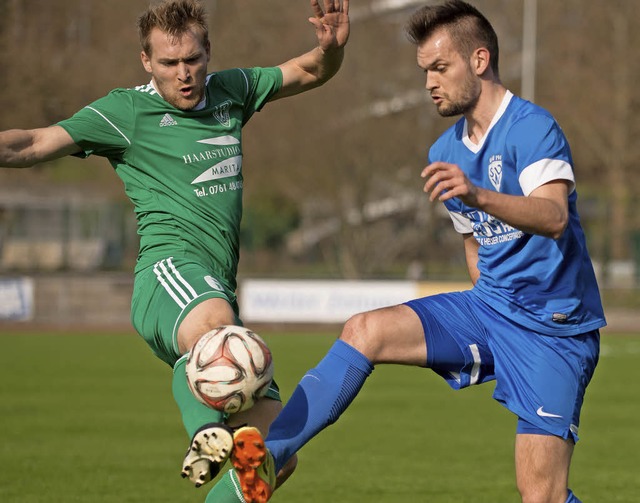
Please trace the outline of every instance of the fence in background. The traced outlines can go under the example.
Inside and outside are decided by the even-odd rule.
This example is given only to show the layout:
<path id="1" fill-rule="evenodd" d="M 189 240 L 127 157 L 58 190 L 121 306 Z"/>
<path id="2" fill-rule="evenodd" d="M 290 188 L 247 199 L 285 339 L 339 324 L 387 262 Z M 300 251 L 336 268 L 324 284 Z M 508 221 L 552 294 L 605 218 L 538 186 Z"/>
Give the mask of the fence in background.
<path id="1" fill-rule="evenodd" d="M 58 197 L 54 198 L 39 198 L 16 194 L 10 195 L 4 194 L 0 200 L 0 273 L 70 271 L 91 271 L 122 268 L 125 261 L 135 256 L 137 249 L 137 239 L 135 229 L 135 218 L 131 211 L 130 205 L 115 201 Z"/>

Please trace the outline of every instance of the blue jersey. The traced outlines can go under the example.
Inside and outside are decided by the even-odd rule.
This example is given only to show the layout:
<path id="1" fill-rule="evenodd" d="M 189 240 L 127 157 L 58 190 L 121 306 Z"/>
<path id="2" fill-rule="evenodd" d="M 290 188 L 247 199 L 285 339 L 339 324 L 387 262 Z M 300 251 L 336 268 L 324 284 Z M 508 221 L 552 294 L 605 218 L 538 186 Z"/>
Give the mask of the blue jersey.
<path id="1" fill-rule="evenodd" d="M 557 240 L 521 231 L 476 208 L 467 206 L 456 198 L 444 202 L 459 233 L 472 233 L 479 244 L 478 259 L 479 278 L 472 290 L 479 299 L 523 326 L 547 335 L 568 336 L 584 333 L 603 327 L 605 322 L 599 291 L 576 208 L 576 194 L 570 148 L 561 128 L 547 111 L 508 92 L 480 144 L 474 144 L 468 139 L 466 119 L 462 118 L 439 138 L 429 151 L 429 162 L 440 161 L 459 165 L 471 182 L 479 187 L 517 196 L 528 196 L 533 190 L 553 180 L 568 180 L 571 184 L 569 203 L 569 222 L 562 236 Z"/>

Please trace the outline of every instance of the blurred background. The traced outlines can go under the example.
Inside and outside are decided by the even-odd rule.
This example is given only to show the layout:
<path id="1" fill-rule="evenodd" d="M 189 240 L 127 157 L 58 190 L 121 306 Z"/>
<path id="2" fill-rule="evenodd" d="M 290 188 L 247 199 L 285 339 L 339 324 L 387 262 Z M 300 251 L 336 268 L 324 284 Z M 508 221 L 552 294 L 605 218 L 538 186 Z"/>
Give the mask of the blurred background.
<path id="1" fill-rule="evenodd" d="M 423 73 L 417 68 L 414 49 L 402 31 L 406 19 L 425 0 L 351 0 L 352 31 L 344 64 L 338 75 L 324 87 L 297 97 L 270 104 L 245 127 L 244 150 L 245 210 L 239 280 L 251 279 L 364 281 L 463 282 L 467 280 L 461 241 L 441 204 L 431 204 L 422 193 L 421 173 L 429 146 L 454 120 L 440 118 L 426 96 Z M 555 115 L 572 144 L 582 220 L 611 322 L 636 329 L 635 313 L 640 310 L 640 217 L 634 208 L 640 186 L 639 95 L 632 90 L 640 78 L 640 18 L 634 14 L 638 0 L 474 0 L 474 4 L 490 19 L 499 35 L 501 76 L 508 89 L 545 107 Z M 132 208 L 107 160 L 66 158 L 24 170 L 0 169 L 0 320 L 57 325 L 127 325 L 132 276 L 138 245 Z M 148 0 L 0 0 L 0 129 L 45 127 L 65 118 L 116 87 L 131 87 L 150 81 L 141 66 L 135 22 Z M 274 66 L 315 46 L 308 0 L 207 0 L 212 42 L 211 72 L 225 67 Z"/>

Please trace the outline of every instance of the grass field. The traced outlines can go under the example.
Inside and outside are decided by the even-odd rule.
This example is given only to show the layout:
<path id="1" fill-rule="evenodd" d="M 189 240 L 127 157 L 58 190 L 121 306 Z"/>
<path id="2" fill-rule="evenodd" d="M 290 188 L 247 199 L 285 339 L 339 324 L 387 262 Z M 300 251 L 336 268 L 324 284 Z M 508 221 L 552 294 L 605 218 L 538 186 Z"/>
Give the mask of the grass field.
<path id="1" fill-rule="evenodd" d="M 207 487 L 196 490 L 179 477 L 180 463 L 188 442 L 170 394 L 170 369 L 154 357 L 136 334 L 64 335 L 0 333 L 3 351 L 0 375 L 0 503 L 51 503 L 204 502 Z M 515 421 L 512 415 L 491 398 L 492 384 L 454 393 L 430 371 L 400 367 L 378 367 L 345 416 L 302 449 L 298 472 L 274 495 L 273 502 L 392 503 L 399 502 L 472 503 L 517 502 L 512 457 Z M 584 406 L 579 441 L 574 457 L 571 486 L 585 503 L 640 502 L 639 468 L 640 462 L 640 337 L 604 334 L 601 361 Z M 286 399 L 302 374 L 322 356 L 336 335 L 324 333 L 285 334 L 262 332 L 276 357 L 276 375 Z"/>

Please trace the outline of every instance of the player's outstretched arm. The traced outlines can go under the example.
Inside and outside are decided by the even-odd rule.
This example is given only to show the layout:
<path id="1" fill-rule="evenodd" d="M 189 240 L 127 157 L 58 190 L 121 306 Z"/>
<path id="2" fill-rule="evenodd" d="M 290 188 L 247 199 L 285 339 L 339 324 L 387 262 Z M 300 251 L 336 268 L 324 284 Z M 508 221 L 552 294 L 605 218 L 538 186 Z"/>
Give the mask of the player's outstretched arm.
<path id="1" fill-rule="evenodd" d="M 349 0 L 324 0 L 324 7 L 320 6 L 319 0 L 310 0 L 314 15 L 308 19 L 314 25 L 318 42 L 318 46 L 312 50 L 298 57 L 292 59 L 279 66 L 283 74 L 283 86 L 273 99 L 277 99 L 297 94 L 319 86 L 327 81 L 336 74 L 340 67 L 344 56 L 344 48 L 349 38 L 350 28 L 348 13 L 349 5 Z"/>
<path id="2" fill-rule="evenodd" d="M 22 130 L 16 129 L 0 132 L 0 167 L 9 167 L 20 168 L 29 167 L 38 163 L 58 158 L 78 152 L 80 148 L 74 143 L 71 137 L 62 127 L 56 125 L 51 127 L 28 130 Z"/>

